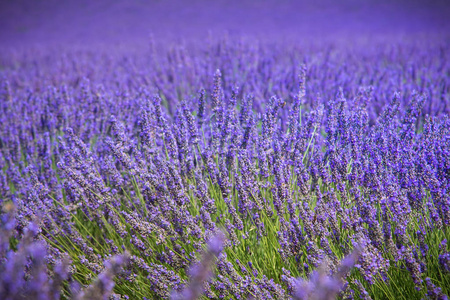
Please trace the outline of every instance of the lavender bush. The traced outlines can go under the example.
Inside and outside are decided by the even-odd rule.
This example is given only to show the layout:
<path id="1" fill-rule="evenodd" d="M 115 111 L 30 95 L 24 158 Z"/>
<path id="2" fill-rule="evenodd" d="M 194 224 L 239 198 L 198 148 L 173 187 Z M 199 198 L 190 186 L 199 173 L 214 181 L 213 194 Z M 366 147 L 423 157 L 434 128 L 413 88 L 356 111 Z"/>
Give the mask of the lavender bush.
<path id="1" fill-rule="evenodd" d="M 134 53 L 64 49 L 42 52 L 36 49 L 2 54 L 0 109 L 0 201 L 2 221 L 0 239 L 0 294 L 2 299 L 204 299 L 446 299 L 450 289 L 450 250 L 448 246 L 450 217 L 450 92 L 448 43 L 409 41 L 368 47 L 364 42 L 354 44 L 282 45 L 250 40 L 212 39 L 205 44 L 179 45 L 167 48 L 153 43 L 150 48 Z"/>

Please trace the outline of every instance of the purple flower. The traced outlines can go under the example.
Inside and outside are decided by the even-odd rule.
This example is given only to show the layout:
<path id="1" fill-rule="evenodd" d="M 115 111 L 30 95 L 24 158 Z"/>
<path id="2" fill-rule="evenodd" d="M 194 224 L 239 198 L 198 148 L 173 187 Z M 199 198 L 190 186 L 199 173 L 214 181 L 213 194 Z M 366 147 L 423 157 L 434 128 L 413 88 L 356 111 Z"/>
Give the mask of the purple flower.
<path id="1" fill-rule="evenodd" d="M 189 270 L 190 281 L 188 285 L 180 292 L 172 292 L 171 299 L 193 300 L 197 299 L 202 295 L 204 291 L 203 286 L 205 282 L 211 278 L 212 274 L 212 269 L 213 259 L 221 253 L 223 249 L 223 245 L 225 238 L 223 233 L 219 232 L 211 238 L 208 242 L 208 249 L 202 258 L 200 262 L 193 265 Z"/>

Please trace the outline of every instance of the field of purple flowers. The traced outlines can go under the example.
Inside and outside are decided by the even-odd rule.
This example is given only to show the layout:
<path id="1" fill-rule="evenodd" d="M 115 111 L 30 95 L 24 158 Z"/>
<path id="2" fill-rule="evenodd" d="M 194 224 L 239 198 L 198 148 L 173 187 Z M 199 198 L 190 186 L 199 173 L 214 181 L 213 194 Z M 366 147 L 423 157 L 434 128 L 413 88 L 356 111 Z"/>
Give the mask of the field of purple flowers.
<path id="1" fill-rule="evenodd" d="M 335 299 L 446 299 L 450 291 L 450 168 L 450 43 L 409 40 L 389 42 L 373 41 L 295 44 L 223 37 L 206 40 L 201 43 L 181 43 L 166 47 L 151 42 L 138 51 L 70 49 L 3 51 L 0 62 L 0 299 Z"/>

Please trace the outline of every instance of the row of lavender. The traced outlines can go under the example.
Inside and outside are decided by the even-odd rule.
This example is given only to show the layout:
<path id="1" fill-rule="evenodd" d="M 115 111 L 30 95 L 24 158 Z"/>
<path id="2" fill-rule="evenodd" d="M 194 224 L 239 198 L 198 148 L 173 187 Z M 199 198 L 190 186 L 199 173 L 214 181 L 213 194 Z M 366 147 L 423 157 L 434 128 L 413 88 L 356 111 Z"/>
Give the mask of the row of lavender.
<path id="1" fill-rule="evenodd" d="M 44 52 L 9 53 L 2 57 L 2 91 L 0 97 L 0 193 L 2 212 L 0 243 L 0 293 L 5 300 L 24 297 L 93 299 L 98 297 L 195 299 L 200 293 L 209 298 L 256 299 L 293 299 L 370 298 L 444 299 L 450 285 L 450 255 L 447 243 L 450 214 L 450 144 L 448 44 L 409 43 L 371 47 L 364 45 L 276 46 L 246 42 L 210 41 L 204 45 L 185 45 L 166 50 L 151 44 L 149 51 L 120 53 L 61 50 L 49 56 Z"/>

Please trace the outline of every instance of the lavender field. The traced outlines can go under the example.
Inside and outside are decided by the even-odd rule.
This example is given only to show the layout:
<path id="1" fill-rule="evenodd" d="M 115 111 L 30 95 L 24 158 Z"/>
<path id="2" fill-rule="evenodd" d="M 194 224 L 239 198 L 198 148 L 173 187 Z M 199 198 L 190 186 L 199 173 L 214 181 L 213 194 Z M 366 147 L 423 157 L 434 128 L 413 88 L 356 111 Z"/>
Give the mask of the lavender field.
<path id="1" fill-rule="evenodd" d="M 450 6 L 443 1 L 344 2 L 244 1 L 141 2 L 105 1 L 4 2 L 0 7 L 0 184 L 0 299 L 173 299 L 447 299 L 450 292 L 450 72 Z"/>

